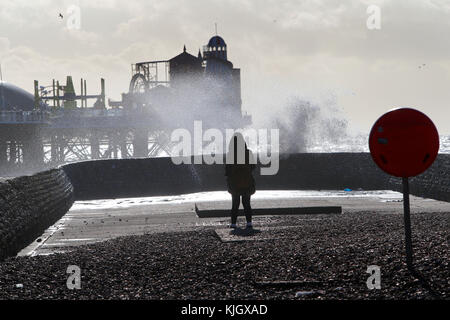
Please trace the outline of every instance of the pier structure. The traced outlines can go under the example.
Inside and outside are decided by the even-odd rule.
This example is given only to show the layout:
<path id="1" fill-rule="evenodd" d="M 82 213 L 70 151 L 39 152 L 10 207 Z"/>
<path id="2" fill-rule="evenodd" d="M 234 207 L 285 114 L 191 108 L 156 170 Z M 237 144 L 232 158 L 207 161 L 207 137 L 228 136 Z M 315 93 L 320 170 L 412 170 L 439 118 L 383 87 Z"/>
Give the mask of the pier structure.
<path id="1" fill-rule="evenodd" d="M 37 170 L 69 162 L 96 159 L 140 157 L 153 157 L 161 154 L 170 154 L 167 130 L 158 125 L 158 120 L 149 108 L 123 108 L 106 106 L 105 95 L 105 80 L 101 79 L 101 94 L 91 95 L 87 94 L 86 81 L 81 79 L 80 95 L 75 94 L 72 78 L 68 75 L 66 85 L 60 85 L 59 81 L 53 81 L 51 86 L 39 86 L 39 82 L 35 80 L 35 89 L 34 106 L 31 110 L 0 110 L 0 172 L 11 173 L 22 170 Z M 95 100 L 92 105 L 88 107 L 88 100 Z"/>
<path id="2" fill-rule="evenodd" d="M 196 56 L 189 54 L 184 46 L 182 53 L 170 59 L 134 63 L 131 67 L 131 77 L 128 93 L 122 93 L 121 101 L 106 101 L 105 80 L 100 80 L 100 93 L 88 94 L 86 80 L 80 79 L 78 95 L 71 75 L 67 76 L 65 85 L 54 79 L 49 85 L 41 85 L 36 79 L 34 83 L 34 96 L 15 86 L 0 85 L 0 175 L 10 172 L 34 171 L 70 162 L 97 159 L 169 156 L 174 145 L 170 140 L 170 133 L 177 128 L 192 129 L 194 120 L 203 120 L 203 128 L 243 128 L 251 123 L 251 117 L 241 112 L 241 94 L 240 69 L 235 69 L 227 57 L 227 45 L 221 37 L 216 35 L 210 39 L 207 45 Z"/>

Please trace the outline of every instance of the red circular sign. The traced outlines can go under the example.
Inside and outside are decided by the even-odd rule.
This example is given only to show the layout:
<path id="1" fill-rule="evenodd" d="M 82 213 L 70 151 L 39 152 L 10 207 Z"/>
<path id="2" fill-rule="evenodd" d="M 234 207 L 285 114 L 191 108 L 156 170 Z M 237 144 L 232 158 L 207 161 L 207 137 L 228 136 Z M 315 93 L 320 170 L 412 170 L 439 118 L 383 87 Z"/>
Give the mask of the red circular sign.
<path id="1" fill-rule="evenodd" d="M 439 148 L 439 136 L 436 128 L 434 124 L 426 115 L 419 111 L 411 108 L 399 108 L 387 112 L 376 121 L 371 130 L 369 138 L 369 146 L 372 157 L 376 164 L 383 170 L 389 174 L 399 177 L 410 177 L 415 176 L 425 171 L 434 161 L 437 155 Z"/>

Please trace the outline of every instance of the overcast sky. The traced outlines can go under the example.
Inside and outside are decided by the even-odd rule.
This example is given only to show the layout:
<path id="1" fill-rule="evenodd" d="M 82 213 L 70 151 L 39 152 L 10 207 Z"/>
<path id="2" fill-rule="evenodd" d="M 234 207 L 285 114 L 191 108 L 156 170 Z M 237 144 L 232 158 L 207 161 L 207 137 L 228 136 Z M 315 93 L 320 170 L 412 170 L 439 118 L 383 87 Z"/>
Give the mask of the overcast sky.
<path id="1" fill-rule="evenodd" d="M 442 134 L 450 134 L 450 0 L 392 0 L 388 1 L 332 0 L 326 1 L 276 0 L 193 0 L 187 1 L 163 0 L 90 0 L 86 1 L 18 0 L 10 1 L 0 0 L 0 56 L 4 79 L 32 92 L 33 80 L 38 79 L 43 84 L 50 84 L 53 78 L 64 80 L 66 75 L 73 75 L 77 90 L 81 76 L 88 80 L 88 93 L 99 93 L 101 76 L 106 79 L 107 96 L 113 99 L 120 99 L 120 93 L 127 91 L 131 74 L 130 65 L 134 62 L 170 58 L 180 53 L 184 44 L 193 55 L 214 35 L 214 23 L 218 23 L 218 32 L 227 42 L 230 62 L 241 69 L 243 108 L 257 119 L 282 107 L 289 98 L 297 96 L 316 101 L 333 100 L 342 110 L 352 129 L 368 132 L 377 118 L 389 109 L 405 106 L 417 108 L 430 116 Z M 369 5 L 378 5 L 381 11 L 381 29 L 369 30 L 365 24 L 370 15 L 366 12 Z M 72 5 L 79 6 L 81 14 L 81 29 L 68 29 L 67 24 L 70 15 L 66 10 Z M 58 17 L 59 12 L 64 15 L 64 20 Z"/>

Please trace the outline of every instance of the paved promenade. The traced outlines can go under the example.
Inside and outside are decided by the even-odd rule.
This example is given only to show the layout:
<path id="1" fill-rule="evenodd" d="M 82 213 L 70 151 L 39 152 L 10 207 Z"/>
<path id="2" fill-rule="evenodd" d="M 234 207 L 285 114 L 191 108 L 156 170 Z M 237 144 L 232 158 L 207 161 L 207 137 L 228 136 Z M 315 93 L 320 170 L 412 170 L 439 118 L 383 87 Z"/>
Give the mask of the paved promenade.
<path id="1" fill-rule="evenodd" d="M 194 203 L 201 209 L 228 209 L 231 202 L 230 195 L 226 192 L 209 192 L 175 196 L 84 201 L 76 202 L 67 214 L 19 254 L 25 256 L 31 256 L 71 250 L 75 246 L 97 242 L 122 236 L 148 234 L 175 231 L 189 231 L 201 229 L 206 227 L 216 229 L 226 228 L 229 222 L 229 218 L 200 218 L 195 214 Z M 257 191 L 252 198 L 252 208 L 303 207 L 328 206 L 342 206 L 343 215 L 358 212 L 369 212 L 385 214 L 402 214 L 403 207 L 402 194 L 391 191 Z M 415 197 L 411 196 L 411 213 L 440 212 L 450 212 L 450 203 Z M 262 228 L 270 227 L 275 216 L 254 216 L 254 226 Z M 305 219 L 328 219 L 332 214 L 324 215 L 306 215 L 298 217 Z M 238 223 L 244 224 L 245 218 L 240 216 Z"/>

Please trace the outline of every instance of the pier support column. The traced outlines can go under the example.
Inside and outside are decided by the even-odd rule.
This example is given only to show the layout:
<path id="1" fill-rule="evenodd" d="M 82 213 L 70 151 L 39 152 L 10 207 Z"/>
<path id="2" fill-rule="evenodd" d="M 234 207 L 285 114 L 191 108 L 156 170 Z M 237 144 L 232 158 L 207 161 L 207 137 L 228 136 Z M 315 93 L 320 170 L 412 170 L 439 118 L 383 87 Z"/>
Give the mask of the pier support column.
<path id="1" fill-rule="evenodd" d="M 58 153 L 58 159 L 60 163 L 63 163 L 65 160 L 65 149 L 66 143 L 62 135 L 62 134 L 57 137 Z"/>
<path id="2" fill-rule="evenodd" d="M 133 148 L 133 156 L 136 157 L 148 157 L 148 130 L 146 129 L 136 129 L 134 133 Z"/>
<path id="3" fill-rule="evenodd" d="M 2 140 L 0 140 L 0 168 L 4 167 L 6 165 L 7 161 L 7 146 L 6 141 Z"/>
<path id="4" fill-rule="evenodd" d="M 120 140 L 119 145 L 120 143 L 121 158 L 123 158 L 124 159 L 129 157 L 127 147 L 127 133 L 126 131 L 122 131 L 120 134 Z"/>
<path id="5" fill-rule="evenodd" d="M 58 161 L 58 148 L 57 139 L 55 135 L 52 135 L 51 138 L 51 147 L 50 145 L 51 161 L 53 163 L 57 163 Z"/>
<path id="6" fill-rule="evenodd" d="M 44 155 L 43 144 L 42 139 L 39 133 L 34 131 L 32 134 L 25 138 L 23 142 L 23 162 L 25 167 L 30 168 L 42 168 L 44 161 Z"/>
<path id="7" fill-rule="evenodd" d="M 10 165 L 15 165 L 18 160 L 17 148 L 17 144 L 16 141 L 12 140 L 11 140 L 9 144 L 9 161 L 8 161 Z"/>
<path id="8" fill-rule="evenodd" d="M 109 148 L 111 151 L 110 158 L 115 159 L 119 158 L 118 157 L 118 148 L 117 144 L 118 138 L 117 140 L 117 135 L 115 132 L 111 132 L 108 134 Z"/>
<path id="9" fill-rule="evenodd" d="M 91 136 L 90 137 L 91 157 L 91 159 L 99 159 L 100 157 L 99 137 L 99 136 L 97 132 L 92 132 Z"/>
<path id="10" fill-rule="evenodd" d="M 126 142 L 125 141 L 121 141 L 120 148 L 121 154 L 121 158 L 125 159 L 129 157 L 128 152 L 126 145 Z"/>

